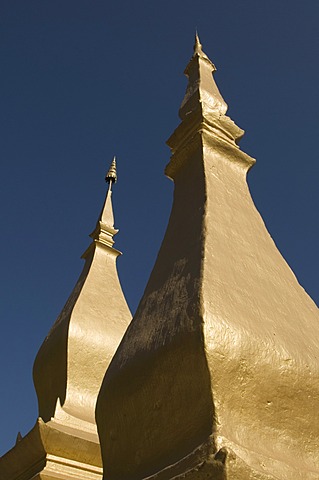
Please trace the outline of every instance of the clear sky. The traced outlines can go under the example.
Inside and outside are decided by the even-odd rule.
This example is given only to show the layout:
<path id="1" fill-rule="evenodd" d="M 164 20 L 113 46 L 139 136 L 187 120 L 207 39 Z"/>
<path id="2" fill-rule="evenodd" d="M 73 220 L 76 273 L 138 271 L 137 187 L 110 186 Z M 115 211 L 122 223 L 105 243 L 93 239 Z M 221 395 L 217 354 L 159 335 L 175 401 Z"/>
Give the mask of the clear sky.
<path id="1" fill-rule="evenodd" d="M 114 245 L 124 253 L 118 261 L 119 274 L 130 308 L 134 311 L 141 296 L 165 231 L 172 199 L 172 182 L 162 174 L 170 154 L 165 142 L 179 123 L 177 112 L 187 86 L 183 71 L 192 53 L 195 28 L 199 33 L 204 51 L 217 66 L 215 79 L 229 107 L 229 115 L 246 133 L 240 148 L 258 160 L 249 175 L 250 190 L 270 233 L 302 285 L 318 304 L 319 300 L 318 273 L 319 81 L 319 4 L 318 0 L 225 0 L 221 1 L 207 0 L 116 0 L 0 0 L 0 45 L 1 67 L 0 151 L 2 180 L 0 191 L 1 244 L 0 429 L 0 455 L 13 446 L 18 431 L 25 435 L 37 418 L 37 403 L 32 382 L 32 365 L 39 347 L 72 290 L 83 265 L 80 257 L 89 244 L 88 235 L 93 229 L 105 195 L 104 176 L 115 153 L 118 158 L 118 180 L 113 195 L 116 227 L 120 229 Z"/>

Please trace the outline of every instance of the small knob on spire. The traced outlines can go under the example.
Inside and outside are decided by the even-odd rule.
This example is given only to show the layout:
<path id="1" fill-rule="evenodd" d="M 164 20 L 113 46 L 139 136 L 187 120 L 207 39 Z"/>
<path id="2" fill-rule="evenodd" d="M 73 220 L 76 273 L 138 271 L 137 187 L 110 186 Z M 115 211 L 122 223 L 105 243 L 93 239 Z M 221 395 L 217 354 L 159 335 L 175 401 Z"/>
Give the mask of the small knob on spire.
<path id="1" fill-rule="evenodd" d="M 105 181 L 111 185 L 111 184 L 116 183 L 117 179 L 116 160 L 116 156 L 114 156 L 110 167 L 106 175 L 105 180 Z"/>

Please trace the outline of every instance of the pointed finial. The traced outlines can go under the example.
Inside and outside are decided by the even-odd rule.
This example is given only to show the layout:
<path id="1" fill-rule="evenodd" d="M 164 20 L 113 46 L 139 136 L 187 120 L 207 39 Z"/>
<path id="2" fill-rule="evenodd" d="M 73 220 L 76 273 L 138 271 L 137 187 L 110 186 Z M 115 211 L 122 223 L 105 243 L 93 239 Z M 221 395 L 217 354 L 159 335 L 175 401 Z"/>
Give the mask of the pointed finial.
<path id="1" fill-rule="evenodd" d="M 116 183 L 117 179 L 116 160 L 116 156 L 114 156 L 110 167 L 106 175 L 105 180 L 105 181 L 111 185 L 111 184 Z"/>
<path id="2" fill-rule="evenodd" d="M 217 112 L 220 114 L 225 115 L 227 110 L 227 106 L 219 91 L 212 75 L 217 68 L 203 51 L 197 31 L 196 30 L 195 36 L 194 53 L 184 72 L 189 79 L 186 93 L 181 105 L 179 112 L 180 117 L 182 120 L 192 112 L 199 108 L 206 111 Z"/>
<path id="3" fill-rule="evenodd" d="M 201 58 L 207 60 L 213 68 L 212 69 L 213 73 L 216 69 L 216 67 L 215 66 L 204 52 L 202 48 L 202 44 L 201 44 L 199 36 L 197 30 L 195 32 L 195 43 L 193 49 L 194 49 L 193 58 L 197 55 Z"/>
<path id="4" fill-rule="evenodd" d="M 202 43 L 201 45 L 197 30 L 195 32 L 195 39 L 194 50 L 194 54 L 203 54 L 202 47 Z"/>

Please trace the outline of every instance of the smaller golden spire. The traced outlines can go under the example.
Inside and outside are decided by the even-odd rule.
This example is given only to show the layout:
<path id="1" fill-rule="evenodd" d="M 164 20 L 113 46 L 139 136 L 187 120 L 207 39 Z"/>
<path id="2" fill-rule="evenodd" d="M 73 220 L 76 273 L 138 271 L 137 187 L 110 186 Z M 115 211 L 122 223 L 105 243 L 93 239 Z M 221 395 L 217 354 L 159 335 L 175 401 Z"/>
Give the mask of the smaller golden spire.
<path id="1" fill-rule="evenodd" d="M 105 177 L 105 181 L 109 184 L 108 189 L 106 195 L 105 202 L 101 212 L 94 231 L 90 235 L 93 240 L 93 246 L 96 242 L 105 246 L 112 247 L 114 243 L 113 236 L 119 231 L 114 228 L 114 219 L 112 203 L 112 185 L 117 182 L 116 156 L 114 156 L 112 162 L 108 171 Z M 85 257 L 87 253 L 91 249 L 91 245 L 83 255 Z M 116 251 L 118 255 L 121 252 Z"/>
<path id="2" fill-rule="evenodd" d="M 114 156 L 110 167 L 106 175 L 105 180 L 106 182 L 110 184 L 111 187 L 112 183 L 116 183 L 117 181 L 117 177 L 116 160 L 116 156 Z"/>
<path id="3" fill-rule="evenodd" d="M 105 197 L 105 201 L 94 230 L 91 234 L 92 242 L 82 256 L 86 262 L 81 275 L 68 301 L 39 351 L 34 364 L 34 379 L 39 405 L 39 416 L 46 422 L 52 420 L 54 429 L 56 424 L 67 427 L 66 433 L 74 428 L 79 433 L 72 433 L 74 438 L 87 439 L 82 432 L 91 433 L 97 439 L 95 416 L 95 404 L 104 374 L 119 344 L 131 318 L 119 281 L 116 268 L 116 258 L 122 253 L 113 248 L 114 236 L 118 231 L 114 227 L 114 218 L 112 206 L 112 185 L 117 180 L 115 156 L 105 178 L 109 185 Z"/>

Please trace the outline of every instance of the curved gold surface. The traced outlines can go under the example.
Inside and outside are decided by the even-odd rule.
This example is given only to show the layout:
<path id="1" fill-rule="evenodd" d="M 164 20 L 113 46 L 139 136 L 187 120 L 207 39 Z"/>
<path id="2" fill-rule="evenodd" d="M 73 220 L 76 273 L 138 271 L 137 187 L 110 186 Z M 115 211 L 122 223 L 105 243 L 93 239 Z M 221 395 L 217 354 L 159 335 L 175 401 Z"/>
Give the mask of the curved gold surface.
<path id="1" fill-rule="evenodd" d="M 39 416 L 48 421 L 52 418 L 57 423 L 71 426 L 75 429 L 96 432 L 95 417 L 95 406 L 98 393 L 105 371 L 131 319 L 131 314 L 126 303 L 118 277 L 116 266 L 116 259 L 120 252 L 113 248 L 115 230 L 111 197 L 111 182 L 100 217 L 92 236 L 93 242 L 84 254 L 85 265 L 78 281 L 65 306 L 38 352 L 34 365 L 34 381 L 37 393 L 39 406 Z M 112 162 L 113 174 L 116 178 L 115 162 Z"/>
<path id="2" fill-rule="evenodd" d="M 319 426 L 318 415 L 319 381 L 319 317 L 317 307 L 298 283 L 293 273 L 277 249 L 252 201 L 245 177 L 254 160 L 239 150 L 237 143 L 243 132 L 225 114 L 227 108 L 211 76 L 214 66 L 195 43 L 195 51 L 188 68 L 189 83 L 180 113 L 183 121 L 168 141 L 173 155 L 165 173 L 175 181 L 174 201 L 170 220 L 156 263 L 137 311 L 106 373 L 98 399 L 96 415 L 103 459 L 105 480 L 135 480 L 149 477 L 160 480 L 172 478 L 246 480 L 314 480 L 319 478 Z"/>

